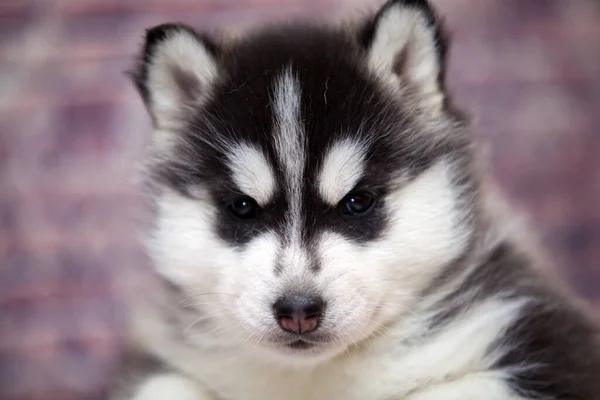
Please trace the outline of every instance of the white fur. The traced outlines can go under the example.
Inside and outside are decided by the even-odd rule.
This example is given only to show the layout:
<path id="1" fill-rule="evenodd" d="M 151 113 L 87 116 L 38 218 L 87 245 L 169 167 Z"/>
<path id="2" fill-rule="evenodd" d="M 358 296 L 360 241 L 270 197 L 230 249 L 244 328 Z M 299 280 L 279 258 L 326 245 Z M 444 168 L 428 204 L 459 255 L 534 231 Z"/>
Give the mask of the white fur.
<path id="1" fill-rule="evenodd" d="M 438 108 L 443 99 L 443 95 L 438 84 L 438 76 L 441 67 L 438 59 L 434 33 L 417 8 L 407 7 L 398 4 L 389 8 L 381 17 L 378 24 L 368 58 L 368 64 L 372 71 L 392 87 L 400 88 L 402 84 L 410 83 L 414 85 L 422 97 L 425 104 Z M 405 55 L 405 69 L 400 77 L 394 73 L 394 64 L 402 51 Z"/>
<path id="2" fill-rule="evenodd" d="M 146 328 L 154 352 L 197 380 L 200 385 L 229 400 L 276 400 L 358 399 L 388 400 L 393 399 L 442 400 L 446 389 L 449 396 L 477 399 L 475 394 L 488 390 L 499 399 L 518 400 L 500 379 L 511 371 L 487 371 L 506 348 L 489 352 L 490 346 L 518 316 L 524 302 L 493 299 L 478 304 L 438 332 L 428 332 L 428 314 L 423 312 L 418 293 L 438 272 L 440 266 L 459 255 L 466 245 L 468 232 L 458 224 L 461 214 L 452 181 L 452 165 L 441 161 L 404 186 L 389 194 L 385 201 L 391 220 L 384 237 L 360 247 L 339 234 L 323 232 L 317 249 L 323 269 L 317 274 L 307 272 L 305 260 L 295 241 L 283 243 L 273 232 L 260 233 L 241 250 L 231 248 L 216 237 L 212 230 L 215 210 L 207 200 L 192 200 L 168 191 L 160 200 L 153 255 L 160 272 L 183 287 L 190 303 L 199 312 L 182 329 L 187 341 L 177 341 L 168 326 L 155 325 Z M 272 303 L 283 293 L 306 285 L 315 288 L 327 302 L 327 312 L 320 329 L 330 332 L 334 341 L 305 354 L 290 354 L 269 340 L 279 330 L 272 311 Z M 288 267 L 278 277 L 274 266 L 283 259 Z M 198 321 L 210 321 L 208 325 L 197 325 Z"/>
<path id="3" fill-rule="evenodd" d="M 326 202 L 332 205 L 336 205 L 358 182 L 361 177 L 364 170 L 364 165 L 365 149 L 363 145 L 351 140 L 344 140 L 334 144 L 326 154 L 321 169 L 318 180 L 319 188 L 319 192 Z"/>
<path id="4" fill-rule="evenodd" d="M 286 173 L 286 188 L 290 203 L 290 218 L 293 223 L 297 223 L 300 212 L 300 200 L 305 159 L 305 137 L 301 123 L 300 106 L 301 86 L 289 67 L 276 82 L 274 97 L 273 101 L 276 124 L 273 129 L 275 134 L 275 147 L 278 158 Z"/>
<path id="5" fill-rule="evenodd" d="M 191 200 L 171 191 L 165 191 L 158 201 L 156 225 L 148 244 L 149 251 L 155 262 L 157 271 L 171 280 L 186 287 L 194 288 L 198 283 L 207 286 L 216 284 L 215 269 L 228 266 L 236 261 L 234 252 L 226 246 L 216 237 L 211 228 L 214 220 L 215 207 L 207 200 Z"/>
<path id="6" fill-rule="evenodd" d="M 279 296 L 301 288 L 314 288 L 329 303 L 326 316 L 321 327 L 340 339 L 321 349 L 322 355 L 328 357 L 343 351 L 348 344 L 369 336 L 384 324 L 406 313 L 416 305 L 418 291 L 426 285 L 438 271 L 439 266 L 459 255 L 466 244 L 467 232 L 457 228 L 460 214 L 452 185 L 450 166 L 441 161 L 407 185 L 388 195 L 386 202 L 390 223 L 386 234 L 381 238 L 364 246 L 358 246 L 341 236 L 328 231 L 322 234 L 317 249 L 322 268 L 317 275 L 307 271 L 308 260 L 298 240 L 283 240 L 269 231 L 258 235 L 241 250 L 230 247 L 218 238 L 213 230 L 215 207 L 207 200 L 188 199 L 168 191 L 159 200 L 156 227 L 150 248 L 159 272 L 183 287 L 190 296 L 203 293 L 223 293 L 203 300 L 220 303 L 211 313 L 211 317 L 222 328 L 231 330 L 225 337 L 237 343 L 243 342 L 255 348 L 259 340 L 265 358 L 270 353 L 284 355 L 278 347 L 269 345 L 270 335 L 279 329 L 272 313 L 272 305 Z M 277 263 L 282 263 L 284 267 L 280 277 L 275 272 Z M 295 357 L 286 357 L 291 363 Z"/>
<path id="7" fill-rule="evenodd" d="M 410 184 L 390 194 L 386 200 L 390 223 L 383 238 L 359 247 L 339 234 L 325 233 L 320 240 L 319 253 L 323 268 L 317 279 L 328 305 L 328 320 L 323 321 L 323 327 L 345 336 L 347 340 L 357 341 L 371 334 L 382 325 L 415 307 L 418 292 L 437 274 L 441 265 L 459 255 L 466 244 L 468 232 L 456 227 L 461 214 L 456 206 L 456 196 L 450 180 L 449 166 L 444 163 L 439 163 L 428 170 Z"/>
<path id="8" fill-rule="evenodd" d="M 278 239 L 269 232 L 260 235 L 249 244 L 243 253 L 223 243 L 212 230 L 213 223 L 214 207 L 207 202 L 183 197 L 172 192 L 166 192 L 160 200 L 156 228 L 149 247 L 159 272 L 170 280 L 182 286 L 189 297 L 186 302 L 189 306 L 196 306 L 200 312 L 199 319 L 211 319 L 217 328 L 210 336 L 241 343 L 247 339 L 249 332 L 258 338 L 258 334 L 273 327 L 274 322 L 271 307 L 277 297 L 277 287 L 273 281 L 274 267 L 278 250 L 280 246 Z M 232 327 L 241 327 L 241 330 L 233 330 Z M 220 331 L 228 330 L 224 336 Z"/>
<path id="9" fill-rule="evenodd" d="M 325 399 L 361 400 L 368 398 L 374 400 L 404 399 L 417 400 L 478 399 L 483 398 L 515 400 L 521 399 L 512 392 L 504 380 L 511 371 L 489 370 L 494 360 L 506 350 L 500 348 L 495 352 L 487 353 L 488 348 L 496 339 L 520 314 L 524 301 L 508 301 L 497 298 L 478 305 L 437 334 L 407 342 L 406 338 L 418 338 L 426 332 L 426 320 L 411 314 L 398 322 L 385 327 L 385 335 L 372 337 L 350 346 L 346 351 L 326 362 L 310 365 L 293 365 L 260 359 L 250 348 L 228 347 L 216 347 L 204 344 L 193 350 L 181 343 L 172 341 L 172 336 L 155 337 L 156 351 L 220 397 L 235 400 L 314 400 Z"/>
<path id="10" fill-rule="evenodd" d="M 184 289 L 185 302 L 194 311 L 174 335 L 174 327 L 151 317 L 144 331 L 155 353 L 216 397 L 231 400 L 313 400 L 332 399 L 355 400 L 478 400 L 482 398 L 518 400 L 502 380 L 511 372 L 489 370 L 506 349 L 492 347 L 499 335 L 518 317 L 525 300 L 509 300 L 499 297 L 477 303 L 437 332 L 429 329 L 431 315 L 419 295 L 446 264 L 460 255 L 466 248 L 471 229 L 463 223 L 459 194 L 453 184 L 453 165 L 442 159 L 411 181 L 401 183 L 383 199 L 388 223 L 381 237 L 361 245 L 334 232 L 324 230 L 312 245 L 321 267 L 317 274 L 310 270 L 308 256 L 301 241 L 302 218 L 301 195 L 305 185 L 306 141 L 300 113 L 301 85 L 290 67 L 275 82 L 273 97 L 275 149 L 286 179 L 277 183 L 272 168 L 260 150 L 243 144 L 228 144 L 229 166 L 240 189 L 265 205 L 277 189 L 284 191 L 289 204 L 285 236 L 271 231 L 258 232 L 242 247 L 231 245 L 220 239 L 214 228 L 218 209 L 200 187 L 193 200 L 166 189 L 159 197 L 155 227 L 149 248 L 158 272 Z M 371 69 L 386 80 L 404 79 L 392 74 L 393 58 L 404 48 L 408 49 L 408 77 L 430 101 L 437 99 L 436 62 L 432 33 L 416 9 L 393 6 L 381 17 L 369 58 Z M 329 333 L 330 340 L 309 351 L 295 353 L 274 341 L 280 330 L 271 307 L 281 295 L 308 288 L 322 296 L 328 305 L 318 330 Z M 315 188 L 328 203 L 335 204 L 359 181 L 365 158 L 363 146 L 349 140 L 335 143 L 324 158 Z M 206 400 L 206 394 L 195 394 L 187 382 L 164 376 L 146 382 L 136 400 L 151 400 L 172 398 Z M 162 92 L 157 104 L 165 110 L 177 104 L 160 85 L 153 88 Z M 158 56 L 170 59 L 191 42 L 184 36 L 174 48 Z M 216 72 L 209 68 L 195 73 L 207 82 Z M 196 53 L 197 60 L 188 67 L 207 61 L 208 54 Z M 460 285 L 461 276 L 449 284 Z"/>
<path id="11" fill-rule="evenodd" d="M 301 216 L 301 197 L 303 181 L 303 172 L 306 159 L 305 148 L 305 139 L 300 112 L 301 87 L 290 66 L 283 73 L 276 82 L 274 97 L 273 101 L 276 124 L 273 128 L 275 135 L 275 147 L 279 160 L 285 171 L 285 185 L 286 195 L 289 202 L 289 208 L 287 212 L 287 229 L 286 246 L 283 251 L 282 269 L 299 267 L 297 261 L 305 260 L 306 256 L 299 245 L 301 230 L 300 220 Z M 302 266 L 306 267 L 306 263 Z"/>
<path id="12" fill-rule="evenodd" d="M 173 374 L 156 375 L 143 383 L 137 390 L 132 400 L 165 400 L 169 399 L 178 400 L 209 400 L 210 398 L 203 394 L 197 385 L 192 381 L 181 376 Z"/>
<path id="13" fill-rule="evenodd" d="M 267 204 L 274 194 L 276 187 L 275 177 L 271 166 L 264 154 L 261 150 L 247 144 L 241 144 L 230 149 L 228 153 L 229 161 L 229 167 L 232 172 L 232 176 L 235 183 L 242 192 L 256 200 L 259 205 L 263 205 Z"/>
<path id="14" fill-rule="evenodd" d="M 204 94 L 195 100 L 194 103 L 199 102 L 207 96 L 211 84 L 217 76 L 217 65 L 214 59 L 200 41 L 189 32 L 182 30 L 171 33 L 163 42 L 159 43 L 149 64 L 147 85 L 150 95 L 150 108 L 159 129 L 172 129 L 179 119 L 181 112 L 185 110 L 185 97 L 181 94 L 181 89 L 174 79 L 174 68 L 178 68 L 196 80 Z"/>
<path id="15" fill-rule="evenodd" d="M 490 400 L 523 400 L 524 398 L 511 391 L 504 379 L 504 374 L 495 372 L 481 372 L 450 382 L 432 386 L 424 390 L 403 398 L 403 400 L 479 400 L 483 399 Z"/>

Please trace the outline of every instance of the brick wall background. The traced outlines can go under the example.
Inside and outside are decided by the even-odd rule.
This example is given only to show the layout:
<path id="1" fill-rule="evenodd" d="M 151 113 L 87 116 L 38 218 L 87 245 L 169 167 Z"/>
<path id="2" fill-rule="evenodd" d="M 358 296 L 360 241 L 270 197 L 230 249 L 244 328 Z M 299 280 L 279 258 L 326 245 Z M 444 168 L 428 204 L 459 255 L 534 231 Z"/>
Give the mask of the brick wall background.
<path id="1" fill-rule="evenodd" d="M 381 0 L 1 0 L 0 5 L 0 305 L 0 366 L 12 366 L 0 371 L 0 398 L 16 398 L 29 390 L 34 398 L 50 398 L 46 389 L 60 381 L 70 367 L 80 379 L 63 384 L 83 391 L 102 386 L 115 351 L 114 338 L 119 326 L 118 294 L 121 282 L 138 282 L 146 262 L 134 235 L 142 206 L 134 181 L 134 162 L 138 160 L 150 133 L 149 119 L 124 73 L 141 41 L 143 29 L 165 21 L 184 21 L 202 29 L 241 29 L 265 21 L 316 15 L 330 17 L 354 11 L 374 9 Z M 469 108 L 476 119 L 476 129 L 489 145 L 489 162 L 494 175 L 512 200 L 529 215 L 571 286 L 600 312 L 600 23 L 600 3 L 593 0 L 433 0 L 445 17 L 453 35 L 449 82 L 460 103 Z M 63 372 L 51 372 L 58 356 L 63 357 Z M 71 356 L 77 351 L 97 359 L 89 362 Z M 35 346 L 67 344 L 60 352 Z M 19 382 L 18 371 L 29 371 L 27 381 Z"/>

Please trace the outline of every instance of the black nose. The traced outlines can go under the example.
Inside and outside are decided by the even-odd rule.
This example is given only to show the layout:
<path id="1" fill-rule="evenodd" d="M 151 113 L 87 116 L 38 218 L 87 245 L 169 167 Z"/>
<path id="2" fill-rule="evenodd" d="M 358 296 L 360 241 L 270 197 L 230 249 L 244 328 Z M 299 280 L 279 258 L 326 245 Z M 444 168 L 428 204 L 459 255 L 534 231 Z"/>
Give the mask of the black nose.
<path id="1" fill-rule="evenodd" d="M 279 299 L 274 305 L 275 315 L 282 329 L 287 331 L 301 334 L 315 330 L 318 326 L 321 315 L 322 316 L 325 304 L 321 298 L 317 297 L 293 296 L 287 296 Z"/>

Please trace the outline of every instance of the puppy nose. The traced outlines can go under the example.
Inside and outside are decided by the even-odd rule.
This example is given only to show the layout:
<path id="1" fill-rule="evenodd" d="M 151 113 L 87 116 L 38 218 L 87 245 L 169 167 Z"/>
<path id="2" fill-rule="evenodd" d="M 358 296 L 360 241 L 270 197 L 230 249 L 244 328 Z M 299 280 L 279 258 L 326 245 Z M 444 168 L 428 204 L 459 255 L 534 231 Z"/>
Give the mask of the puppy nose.
<path id="1" fill-rule="evenodd" d="M 291 332 L 300 334 L 309 332 L 314 330 L 318 327 L 319 321 L 324 309 L 324 301 L 318 297 L 290 296 L 280 298 L 274 305 L 275 315 L 282 329 Z"/>

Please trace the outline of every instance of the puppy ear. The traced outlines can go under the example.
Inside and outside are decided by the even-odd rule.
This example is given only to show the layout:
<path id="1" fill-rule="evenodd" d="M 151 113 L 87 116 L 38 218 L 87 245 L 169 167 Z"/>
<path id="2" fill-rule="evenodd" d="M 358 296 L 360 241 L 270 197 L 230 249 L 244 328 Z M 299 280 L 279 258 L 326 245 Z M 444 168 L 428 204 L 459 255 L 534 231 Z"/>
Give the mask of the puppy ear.
<path id="1" fill-rule="evenodd" d="M 427 107 L 438 109 L 444 105 L 444 74 L 446 46 L 441 24 L 427 0 L 389 0 L 363 30 L 361 39 L 368 52 L 368 66 L 375 74 L 396 89 L 403 87 L 409 87 L 415 90 L 421 104 Z"/>
<path id="2" fill-rule="evenodd" d="M 137 67 L 130 73 L 143 99 L 157 129 L 167 129 L 175 127 L 178 122 L 188 109 L 198 105 L 209 96 L 210 90 L 217 77 L 218 68 L 216 58 L 217 48 L 206 38 L 200 37 L 194 30 L 187 26 L 179 24 L 163 24 L 150 29 L 146 32 L 145 43 Z"/>

